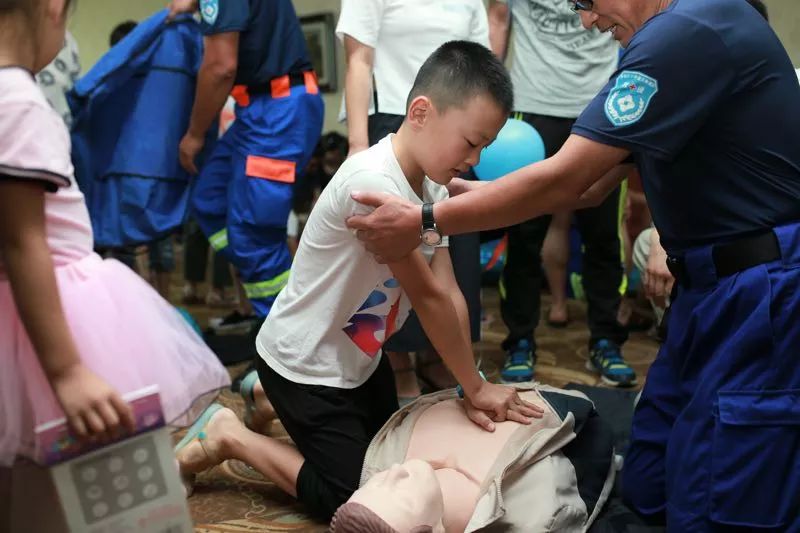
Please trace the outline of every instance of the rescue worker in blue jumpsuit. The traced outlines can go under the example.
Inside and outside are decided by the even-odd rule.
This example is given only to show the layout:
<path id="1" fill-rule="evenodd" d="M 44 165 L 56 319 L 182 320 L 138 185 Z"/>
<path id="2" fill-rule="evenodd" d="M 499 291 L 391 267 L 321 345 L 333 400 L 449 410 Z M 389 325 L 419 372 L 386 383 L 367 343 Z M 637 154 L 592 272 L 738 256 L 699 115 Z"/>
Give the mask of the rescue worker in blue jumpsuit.
<path id="1" fill-rule="evenodd" d="M 634 415 L 631 442 L 623 467 L 624 495 L 637 512 L 666 521 L 669 531 L 800 531 L 800 189 L 800 86 L 787 53 L 762 16 L 744 0 L 570 0 L 585 26 L 608 31 L 626 48 L 616 73 L 578 119 L 565 146 L 555 156 L 490 183 L 453 182 L 450 193 L 462 193 L 434 206 L 435 227 L 446 235 L 510 225 L 540 214 L 596 202 L 619 181 L 616 166 L 633 155 L 642 175 L 647 198 L 676 282 L 666 341 L 653 364 Z M 357 192 L 356 200 L 379 208 L 368 216 L 351 217 L 347 223 L 382 261 L 391 261 L 419 244 L 421 208 L 393 196 Z"/>
<path id="2" fill-rule="evenodd" d="M 293 184 L 308 162 L 321 134 L 324 108 L 298 19 L 290 0 L 202 0 L 198 2 L 175 0 L 171 6 L 172 13 L 200 9 L 205 55 L 198 75 L 196 97 L 189 126 L 179 148 L 181 164 L 191 173 L 198 174 L 196 157 L 202 147 L 205 133 L 215 121 L 230 93 L 236 100 L 236 120 L 215 146 L 209 158 L 202 164 L 192 198 L 193 214 L 214 249 L 222 254 L 238 269 L 247 295 L 258 317 L 267 316 L 275 298 L 288 279 L 291 258 L 286 242 L 286 224 L 292 203 Z"/>

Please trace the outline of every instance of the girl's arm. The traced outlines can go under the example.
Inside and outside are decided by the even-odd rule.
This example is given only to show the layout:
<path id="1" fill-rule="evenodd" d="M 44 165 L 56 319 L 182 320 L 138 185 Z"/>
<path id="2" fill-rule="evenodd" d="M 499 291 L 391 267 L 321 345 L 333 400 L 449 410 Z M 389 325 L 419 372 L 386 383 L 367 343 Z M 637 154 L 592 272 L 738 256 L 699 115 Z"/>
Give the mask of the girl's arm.
<path id="1" fill-rule="evenodd" d="M 82 364 L 62 309 L 51 256 L 46 238 L 44 209 L 45 195 L 43 183 L 0 178 L 0 256 L 8 276 L 19 315 L 45 372 L 75 434 L 80 438 L 92 437 L 109 438 L 117 434 L 121 424 L 133 431 L 134 421 L 130 408 L 112 388 Z"/>

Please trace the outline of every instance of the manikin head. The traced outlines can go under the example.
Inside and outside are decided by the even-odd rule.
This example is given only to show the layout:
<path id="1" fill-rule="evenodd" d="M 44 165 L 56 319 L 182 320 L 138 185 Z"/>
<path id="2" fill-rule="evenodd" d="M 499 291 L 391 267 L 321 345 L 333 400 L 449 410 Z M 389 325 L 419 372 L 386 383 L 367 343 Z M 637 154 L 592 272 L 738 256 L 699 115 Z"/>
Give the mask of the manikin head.
<path id="1" fill-rule="evenodd" d="M 365 485 L 354 493 L 348 501 L 336 511 L 330 529 L 335 533 L 422 533 L 427 532 L 440 533 L 444 531 L 442 524 L 443 508 L 442 492 L 432 467 L 425 461 L 415 459 L 394 466 L 373 476 Z"/>

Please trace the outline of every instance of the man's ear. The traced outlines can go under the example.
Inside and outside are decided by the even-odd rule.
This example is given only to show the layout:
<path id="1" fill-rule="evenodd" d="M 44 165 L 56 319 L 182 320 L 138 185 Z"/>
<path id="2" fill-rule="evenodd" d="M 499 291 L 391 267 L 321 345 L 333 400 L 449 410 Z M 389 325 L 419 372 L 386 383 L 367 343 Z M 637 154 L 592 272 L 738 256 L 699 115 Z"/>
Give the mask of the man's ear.
<path id="1" fill-rule="evenodd" d="M 431 100 L 426 96 L 421 95 L 414 98 L 409 105 L 406 118 L 406 121 L 416 130 L 421 128 L 432 112 L 434 112 Z"/>

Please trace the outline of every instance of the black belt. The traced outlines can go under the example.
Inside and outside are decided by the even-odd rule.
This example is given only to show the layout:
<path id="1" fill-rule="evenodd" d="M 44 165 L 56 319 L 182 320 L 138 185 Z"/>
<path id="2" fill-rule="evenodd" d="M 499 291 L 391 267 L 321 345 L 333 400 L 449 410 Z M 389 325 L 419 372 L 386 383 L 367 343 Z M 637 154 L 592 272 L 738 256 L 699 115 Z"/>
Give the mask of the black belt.
<path id="1" fill-rule="evenodd" d="M 272 93 L 272 87 L 271 82 L 249 85 L 247 87 L 248 93 L 253 95 L 258 94 Z M 288 74 L 290 87 L 291 86 L 305 85 L 305 71 L 300 71 L 298 72 L 293 72 Z M 284 76 L 279 76 L 275 79 L 283 77 Z M 313 72 L 312 70 L 307 72 Z"/>
<path id="2" fill-rule="evenodd" d="M 718 278 L 729 276 L 757 265 L 780 259 L 781 255 L 780 246 L 774 231 L 769 231 L 758 235 L 744 238 L 725 244 L 714 245 L 712 249 L 712 257 Z M 667 257 L 667 266 L 677 282 L 684 286 L 689 286 L 691 281 L 683 257 Z"/>

